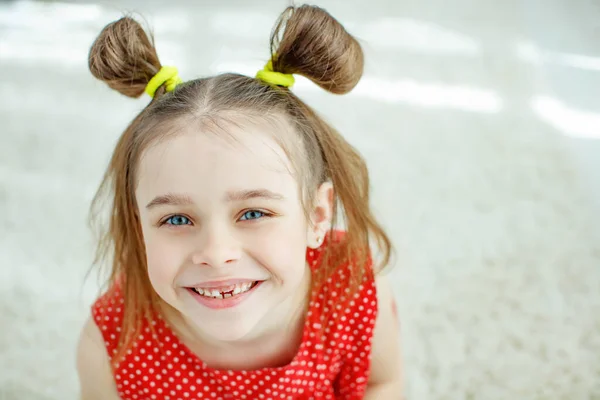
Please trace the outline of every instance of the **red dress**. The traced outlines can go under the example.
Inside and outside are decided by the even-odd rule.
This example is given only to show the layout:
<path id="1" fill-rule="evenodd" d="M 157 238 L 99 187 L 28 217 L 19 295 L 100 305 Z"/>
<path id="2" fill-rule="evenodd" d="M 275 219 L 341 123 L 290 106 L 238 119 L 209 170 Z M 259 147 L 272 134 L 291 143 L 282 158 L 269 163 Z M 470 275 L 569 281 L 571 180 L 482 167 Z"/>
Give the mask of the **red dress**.
<path id="1" fill-rule="evenodd" d="M 357 400 L 363 398 L 369 375 L 371 342 L 377 311 L 376 293 L 373 278 L 366 279 L 356 296 L 345 298 L 342 282 L 347 281 L 349 271 L 347 266 L 341 266 L 320 290 L 312 292 L 300 347 L 294 358 L 287 366 L 244 371 L 219 370 L 210 368 L 182 343 L 163 319 L 158 318 L 152 322 L 156 335 L 153 339 L 148 326 L 142 327 L 142 333 L 128 350 L 124 360 L 119 364 L 114 373 L 117 390 L 122 399 L 212 399 L 216 400 L 263 399 L 306 399 Z M 110 290 L 96 301 L 92 307 L 92 315 L 104 338 L 108 354 L 115 354 L 123 313 L 123 298 L 118 290 Z M 336 307 L 337 322 L 330 321 L 324 331 L 320 325 L 322 312 L 331 313 L 324 301 L 332 296 L 342 296 L 343 303 Z M 308 250 L 307 261 L 312 268 L 318 268 L 320 253 L 316 250 Z"/>

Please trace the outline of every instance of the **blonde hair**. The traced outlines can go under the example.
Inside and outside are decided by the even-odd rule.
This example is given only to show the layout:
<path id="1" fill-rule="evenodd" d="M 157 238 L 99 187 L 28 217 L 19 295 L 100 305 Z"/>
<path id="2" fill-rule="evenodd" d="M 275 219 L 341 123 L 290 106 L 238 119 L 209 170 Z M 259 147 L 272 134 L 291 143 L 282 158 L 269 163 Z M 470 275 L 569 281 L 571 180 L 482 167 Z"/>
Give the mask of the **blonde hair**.
<path id="1" fill-rule="evenodd" d="M 342 264 L 350 264 L 352 269 L 351 294 L 355 293 L 365 277 L 389 263 L 391 248 L 390 240 L 371 212 L 369 204 L 369 178 L 365 162 L 355 149 L 335 130 L 287 88 L 271 85 L 251 77 L 227 73 L 182 83 L 173 92 L 166 92 L 164 85 L 158 89 L 152 101 L 130 124 L 119 139 L 102 182 L 91 206 L 91 223 L 101 229 L 95 263 L 111 260 L 112 266 L 107 284 L 112 287 L 119 281 L 124 297 L 124 319 L 117 353 L 113 357 L 113 363 L 117 362 L 137 335 L 144 319 L 149 320 L 159 311 L 160 300 L 151 285 L 146 270 L 145 250 L 134 193 L 138 163 L 141 155 L 150 144 L 168 135 L 176 134 L 173 125 L 191 121 L 210 128 L 218 127 L 243 117 L 258 118 L 273 116 L 287 119 L 294 129 L 302 145 L 300 151 L 285 149 L 294 168 L 304 197 L 303 204 L 307 214 L 320 184 L 330 180 L 334 189 L 334 206 L 332 231 L 340 228 L 338 212 L 342 215 L 347 235 L 338 243 L 330 241 L 324 250 L 323 263 L 313 280 L 317 288 Z M 288 7 L 281 15 L 275 25 L 270 42 L 273 71 L 282 73 L 302 75 L 329 92 L 343 94 L 353 89 L 363 74 L 363 53 L 359 44 L 338 21 L 321 8 L 305 5 L 298 7 Z M 126 16 L 106 26 L 92 45 L 89 56 L 89 68 L 93 75 L 124 95 L 135 98 L 142 95 L 148 82 L 161 68 L 152 39 L 134 19 Z M 97 224 L 101 206 L 106 198 L 112 201 L 107 228 Z M 372 269 L 370 265 L 370 244 L 377 248 L 380 262 Z"/>

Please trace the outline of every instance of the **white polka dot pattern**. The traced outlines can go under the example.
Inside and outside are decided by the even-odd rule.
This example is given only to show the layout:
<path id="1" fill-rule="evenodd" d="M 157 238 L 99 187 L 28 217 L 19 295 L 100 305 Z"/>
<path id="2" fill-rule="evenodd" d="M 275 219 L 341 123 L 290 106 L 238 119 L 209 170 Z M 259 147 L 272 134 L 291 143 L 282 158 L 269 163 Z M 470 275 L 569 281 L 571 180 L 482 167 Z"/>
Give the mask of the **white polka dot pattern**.
<path id="1" fill-rule="evenodd" d="M 156 333 L 154 338 L 148 326 L 143 326 L 139 337 L 127 351 L 125 358 L 115 370 L 114 377 L 120 397 L 124 399 L 210 399 L 214 400 L 241 399 L 330 399 L 358 400 L 363 398 L 370 369 L 371 342 L 377 311 L 376 291 L 372 278 L 365 281 L 356 295 L 351 298 L 340 288 L 348 285 L 350 266 L 340 266 L 337 271 L 318 292 L 313 292 L 304 329 L 303 340 L 297 354 L 289 365 L 278 368 L 267 368 L 251 371 L 228 371 L 209 368 L 179 340 L 162 319 L 158 318 L 151 322 Z M 115 354 L 123 313 L 121 292 L 112 289 L 96 301 L 92 308 L 92 314 L 105 340 L 108 354 Z M 319 266 L 319 251 L 310 249 L 307 253 L 308 264 L 315 268 Z M 334 302 L 342 301 L 332 310 Z"/>

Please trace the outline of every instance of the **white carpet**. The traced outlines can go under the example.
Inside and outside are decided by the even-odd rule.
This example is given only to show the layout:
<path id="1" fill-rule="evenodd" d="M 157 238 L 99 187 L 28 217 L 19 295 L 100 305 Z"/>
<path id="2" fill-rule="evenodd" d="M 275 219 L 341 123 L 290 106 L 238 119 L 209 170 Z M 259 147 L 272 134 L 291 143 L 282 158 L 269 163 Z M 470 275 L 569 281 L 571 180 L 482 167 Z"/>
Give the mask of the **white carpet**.
<path id="1" fill-rule="evenodd" d="M 295 91 L 329 119 L 367 158 L 373 175 L 373 204 L 398 248 L 397 263 L 391 272 L 401 314 L 406 390 L 409 400 L 509 399 L 570 400 L 600 399 L 600 242 L 599 213 L 600 107 L 596 99 L 600 88 L 600 51 L 593 23 L 600 15 L 597 9 L 563 0 L 515 2 L 420 2 L 377 0 L 368 4 L 321 2 L 363 39 L 368 57 L 366 76 L 354 94 L 346 97 L 329 96 L 301 79 Z M 114 6 L 0 3 L 0 261 L 0 399 L 72 399 L 78 391 L 73 359 L 76 339 L 96 289 L 94 278 L 83 283 L 93 253 L 86 223 L 86 210 L 118 134 L 147 100 L 134 101 L 120 97 L 93 80 L 85 68 L 87 50 L 99 28 L 116 16 Z M 144 11 L 156 28 L 160 55 L 179 66 L 184 78 L 230 70 L 251 74 L 263 65 L 270 25 L 285 1 L 261 2 L 259 11 L 242 2 L 220 7 L 174 1 L 167 13 L 155 2 L 127 2 L 127 7 Z"/>

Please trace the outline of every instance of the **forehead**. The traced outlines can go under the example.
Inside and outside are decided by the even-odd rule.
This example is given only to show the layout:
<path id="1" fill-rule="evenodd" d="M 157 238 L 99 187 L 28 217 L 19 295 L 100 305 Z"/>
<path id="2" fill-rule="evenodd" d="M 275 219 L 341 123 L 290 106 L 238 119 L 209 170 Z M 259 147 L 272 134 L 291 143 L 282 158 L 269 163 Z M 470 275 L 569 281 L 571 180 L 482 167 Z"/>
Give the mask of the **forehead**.
<path id="1" fill-rule="evenodd" d="M 231 125 L 217 131 L 197 128 L 190 125 L 171 137 L 157 142 L 145 151 L 139 163 L 137 192 L 138 196 L 147 197 L 172 192 L 184 192 L 204 195 L 231 190 L 254 189 L 258 187 L 291 193 L 297 191 L 297 184 L 293 176 L 291 163 L 278 138 L 282 136 L 275 126 L 248 124 L 245 126 Z M 296 136 L 286 132 L 288 136 Z M 280 129 L 287 129 L 284 125 Z"/>

